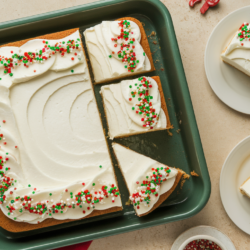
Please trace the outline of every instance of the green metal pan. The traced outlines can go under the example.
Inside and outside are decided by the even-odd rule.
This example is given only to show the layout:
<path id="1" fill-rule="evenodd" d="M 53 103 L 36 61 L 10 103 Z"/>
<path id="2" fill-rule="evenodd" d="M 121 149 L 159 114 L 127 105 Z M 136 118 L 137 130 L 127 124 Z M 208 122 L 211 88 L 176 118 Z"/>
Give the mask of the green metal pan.
<path id="1" fill-rule="evenodd" d="M 161 131 L 115 140 L 117 142 L 168 165 L 182 169 L 188 173 L 194 170 L 199 174 L 199 178 L 191 178 L 185 182 L 184 187 L 179 186 L 174 192 L 160 207 L 150 214 L 141 218 L 137 217 L 132 206 L 125 205 L 128 200 L 128 192 L 119 169 L 118 169 L 112 152 L 113 160 L 123 203 L 124 211 L 97 217 L 90 219 L 72 222 L 24 233 L 12 233 L 0 228 L 0 249 L 50 249 L 131 231 L 185 219 L 193 216 L 203 209 L 209 198 L 211 190 L 211 184 L 199 134 L 184 71 L 174 29 L 171 17 L 166 7 L 158 0 L 110 0 L 98 2 L 11 21 L 0 24 L 0 44 L 24 39 L 77 27 L 80 28 L 81 33 L 87 28 L 104 20 L 112 20 L 122 17 L 131 16 L 140 20 L 143 24 L 148 37 L 155 64 L 156 71 L 148 74 L 148 76 L 159 75 L 161 79 L 163 89 L 170 115 L 170 119 L 174 126 L 170 133 L 166 131 Z M 107 128 L 99 90 L 101 86 L 95 86 L 95 94 L 106 132 Z M 153 30 L 157 35 L 150 36 Z M 108 145 L 111 149 L 111 140 Z"/>

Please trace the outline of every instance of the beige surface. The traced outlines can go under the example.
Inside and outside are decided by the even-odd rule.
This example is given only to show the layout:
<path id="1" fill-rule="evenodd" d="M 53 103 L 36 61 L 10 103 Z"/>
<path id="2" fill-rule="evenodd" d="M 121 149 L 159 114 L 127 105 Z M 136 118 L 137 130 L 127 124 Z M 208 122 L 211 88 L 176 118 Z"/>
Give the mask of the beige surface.
<path id="1" fill-rule="evenodd" d="M 208 225 L 216 227 L 228 235 L 234 243 L 237 249 L 241 250 L 250 249 L 250 237 L 237 228 L 231 221 L 226 214 L 221 203 L 219 192 L 219 177 L 222 165 L 228 154 L 237 143 L 250 134 L 250 117 L 236 112 L 227 107 L 215 96 L 208 83 L 205 75 L 204 66 L 204 52 L 206 44 L 210 34 L 217 23 L 224 17 L 231 12 L 250 3 L 249 0 L 221 0 L 220 7 L 209 10 L 206 16 L 201 16 L 199 12 L 200 4 L 196 5 L 194 9 L 191 10 L 188 5 L 188 0 L 163 0 L 172 16 L 182 57 L 201 137 L 208 166 L 212 181 L 212 192 L 211 197 L 206 207 L 199 214 L 192 218 L 187 220 L 142 230 L 97 240 L 92 243 L 90 250 L 97 250 L 116 249 L 123 250 L 128 249 L 135 250 L 142 249 L 146 250 L 153 249 L 165 249 L 169 250 L 175 239 L 184 231 L 194 226 L 201 225 Z M 1 0 L 0 11 L 1 9 L 0 22 L 49 11 L 95 1 L 87 0 Z"/>

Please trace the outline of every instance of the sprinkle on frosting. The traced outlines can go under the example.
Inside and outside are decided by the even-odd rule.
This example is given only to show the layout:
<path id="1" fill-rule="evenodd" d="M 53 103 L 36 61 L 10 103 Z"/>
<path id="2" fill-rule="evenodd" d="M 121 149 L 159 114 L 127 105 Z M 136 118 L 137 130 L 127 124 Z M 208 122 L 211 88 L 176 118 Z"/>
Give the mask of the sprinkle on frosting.
<path id="1" fill-rule="evenodd" d="M 158 197 L 161 184 L 166 181 L 171 171 L 172 170 L 168 167 L 163 167 L 159 168 L 151 168 L 152 172 L 148 173 L 144 180 L 140 183 L 139 181 L 136 182 L 137 186 L 136 191 L 130 196 L 130 200 L 132 201 L 134 206 L 138 209 L 140 209 L 140 204 L 144 204 L 145 206 L 149 205 L 152 199 L 150 198 L 153 196 Z"/>
<path id="2" fill-rule="evenodd" d="M 11 169 L 6 166 L 5 171 L 0 171 L 0 204 L 8 203 L 5 205 L 8 211 L 9 216 L 13 215 L 14 210 L 20 214 L 26 211 L 27 212 L 41 215 L 46 213 L 50 216 L 55 213 L 63 213 L 67 211 L 67 209 L 73 209 L 79 206 L 81 209 L 85 203 L 88 210 L 95 208 L 95 204 L 99 203 L 104 205 L 104 200 L 111 197 L 113 203 L 115 202 L 115 198 L 120 195 L 118 188 L 114 184 L 110 185 L 103 185 L 97 190 L 90 190 L 84 189 L 74 194 L 71 192 L 69 193 L 69 197 L 64 200 L 57 201 L 49 200 L 53 193 L 49 193 L 47 201 L 43 201 L 35 203 L 32 203 L 33 200 L 32 195 L 18 196 L 14 197 L 9 201 L 7 203 L 7 195 L 13 196 L 13 191 L 9 191 L 9 189 L 17 184 L 16 180 L 8 176 L 8 171 Z M 0 169 L 3 169 L 3 167 L 6 163 L 7 159 L 4 160 L 0 155 Z M 35 194 L 36 188 L 34 188 L 33 194 Z M 95 186 L 94 182 L 91 186 Z M 64 192 L 68 192 L 67 188 Z M 85 213 L 85 210 L 82 211 Z M 16 190 L 17 188 L 13 189 Z"/>
<path id="3" fill-rule="evenodd" d="M 152 97 L 149 92 L 150 88 L 152 88 L 152 84 L 150 82 L 150 78 L 146 79 L 145 77 L 142 77 L 138 78 L 139 83 L 135 83 L 134 86 L 130 85 L 128 86 L 131 90 L 130 95 L 131 93 L 131 96 L 128 101 L 132 101 L 132 98 L 138 98 L 138 103 L 135 104 L 135 108 L 133 105 L 132 110 L 134 111 L 138 114 L 142 116 L 141 120 L 144 124 L 143 123 L 143 127 L 150 127 L 150 129 L 153 129 L 153 126 L 157 124 L 157 122 L 159 119 L 159 114 L 155 113 L 155 109 L 153 108 L 151 100 L 153 99 L 153 95 Z"/>
<path id="4" fill-rule="evenodd" d="M 122 62 L 126 65 L 124 66 L 128 71 L 129 72 L 134 72 L 137 66 L 136 66 L 138 62 L 140 61 L 136 59 L 136 54 L 134 51 L 135 47 L 134 42 L 135 42 L 135 38 L 131 38 L 131 34 L 132 34 L 130 22 L 126 20 L 121 21 L 117 24 L 121 27 L 120 31 L 120 35 L 116 38 L 111 38 L 111 39 L 114 43 L 114 47 L 115 47 L 119 46 L 118 41 L 119 40 L 123 41 L 120 45 L 120 49 L 117 53 L 118 57 L 122 59 Z M 109 58 L 112 58 L 112 55 L 109 55 Z M 114 50 L 111 54 L 115 54 Z M 145 52 L 144 55 L 145 57 Z"/>
<path id="5" fill-rule="evenodd" d="M 238 37 L 241 42 L 247 40 L 249 40 L 250 42 L 250 30 L 249 23 L 243 23 L 239 29 Z M 242 46 L 244 46 L 244 43 L 241 43 Z"/>
<path id="6" fill-rule="evenodd" d="M 42 40 L 43 46 L 41 44 L 41 49 L 36 52 L 31 52 L 27 51 L 22 54 L 13 53 L 13 51 L 10 52 L 13 54 L 10 58 L 6 57 L 0 55 L 0 62 L 4 67 L 4 74 L 8 74 L 12 77 L 13 76 L 12 69 L 21 65 L 25 66 L 27 69 L 31 63 L 43 63 L 56 53 L 60 53 L 62 57 L 67 53 L 73 53 L 73 57 L 71 58 L 72 62 L 78 55 L 79 54 L 75 51 L 81 50 L 80 41 L 79 37 L 77 40 L 70 40 L 66 41 L 58 42 L 50 46 L 49 41 Z M 78 57 L 79 60 L 81 60 L 81 57 Z M 36 70 L 33 71 L 36 72 Z"/>
<path id="7" fill-rule="evenodd" d="M 67 209 L 76 208 L 78 205 L 81 209 L 83 204 L 87 204 L 87 209 L 90 210 L 90 208 L 94 209 L 96 203 L 105 204 L 104 200 L 112 196 L 112 202 L 115 203 L 115 198 L 120 195 L 118 188 L 114 184 L 108 185 L 102 185 L 99 190 L 92 190 L 82 189 L 82 191 L 76 193 L 70 192 L 69 197 L 65 200 L 57 201 L 49 200 L 53 193 L 48 193 L 48 200 L 35 203 L 32 203 L 33 200 L 32 195 L 18 196 L 14 197 L 13 190 L 9 191 L 10 188 L 14 186 L 16 191 L 19 188 L 15 187 L 19 183 L 15 179 L 8 176 L 9 167 L 5 167 L 9 159 L 6 156 L 5 160 L 1 155 L 0 158 L 0 204 L 8 203 L 5 205 L 8 211 L 9 216 L 13 215 L 14 210 L 20 214 L 26 211 L 32 213 L 41 215 L 47 213 L 50 217 L 54 213 L 64 213 Z M 32 194 L 35 194 L 37 188 L 33 188 Z M 10 197 L 13 196 L 11 200 L 7 202 L 8 197 Z M 3 138 L 3 134 L 0 134 L 0 139 Z M 96 184 L 92 182 L 93 188 Z M 29 189 L 31 186 L 29 183 L 28 185 Z M 83 187 L 86 183 L 82 183 Z M 68 192 L 67 188 L 64 192 Z M 16 220 L 16 216 L 12 219 Z M 85 210 L 82 211 L 85 213 Z M 100 168 L 102 167 L 100 164 Z M 8 155 L 8 153 L 5 154 Z"/>
<path id="8" fill-rule="evenodd" d="M 97 124 L 100 128 L 101 134 L 97 136 L 98 141 L 93 139 L 90 145 L 96 146 L 96 154 L 102 153 L 103 158 L 89 159 L 83 167 L 86 168 L 92 167 L 101 170 L 94 173 L 87 171 L 85 178 L 87 181 L 85 186 L 84 180 L 79 183 L 79 175 L 68 173 L 70 166 L 77 167 L 79 162 L 75 161 L 77 166 L 58 163 L 54 158 L 52 162 L 64 167 L 58 176 L 47 176 L 41 171 L 41 177 L 36 174 L 37 182 L 32 178 L 32 174 L 24 178 L 25 166 L 35 166 L 36 163 L 30 159 L 23 161 L 22 155 L 29 154 L 23 149 L 22 141 L 15 137 L 13 131 L 17 131 L 16 124 L 13 124 L 14 118 L 12 106 L 1 110 L 0 114 L 3 129 L 0 133 L 0 148 L 2 147 L 0 157 L 0 208 L 6 216 L 13 220 L 27 222 L 32 224 L 41 222 L 50 217 L 57 219 L 78 219 L 88 215 L 94 211 L 94 209 L 105 210 L 115 206 L 121 206 L 120 194 L 116 185 L 109 156 L 108 151 L 103 151 L 102 144 L 106 146 L 105 139 L 101 129 L 101 125 Z M 43 86 L 53 79 L 52 85 L 58 79 L 62 80 L 58 86 L 68 85 L 77 82 L 86 81 L 86 91 L 84 86 L 78 89 L 84 93 L 91 89 L 91 85 L 88 72 L 85 72 L 85 68 L 78 64 L 86 64 L 82 51 L 81 42 L 78 31 L 73 34 L 57 41 L 37 40 L 33 40 L 23 46 L 11 49 L 7 47 L 1 48 L 0 57 L 0 68 L 5 76 L 4 81 L 2 84 L 4 89 L 9 90 L 13 83 L 20 83 L 30 79 L 28 73 L 32 73 L 31 77 L 50 71 L 51 77 L 49 74 L 39 77 L 38 81 L 44 77 Z M 86 148 L 82 156 L 83 156 L 94 150 Z M 2 120 L 8 116 L 12 118 L 6 121 Z M 8 95 L 3 95 L 6 100 L 10 99 Z M 50 187 L 51 179 L 56 181 Z M 85 137 L 78 141 L 83 144 Z M 79 92 L 73 91 L 72 96 L 76 93 L 78 97 Z M 23 163 L 24 169 L 20 168 Z M 17 69 L 22 71 L 16 73 Z M 85 169 L 80 169 L 83 173 Z M 11 77 L 14 72 L 15 76 Z M 74 77 L 75 73 L 79 74 Z M 24 87 L 20 85 L 16 87 Z M 88 131 L 92 132 L 91 128 Z"/>

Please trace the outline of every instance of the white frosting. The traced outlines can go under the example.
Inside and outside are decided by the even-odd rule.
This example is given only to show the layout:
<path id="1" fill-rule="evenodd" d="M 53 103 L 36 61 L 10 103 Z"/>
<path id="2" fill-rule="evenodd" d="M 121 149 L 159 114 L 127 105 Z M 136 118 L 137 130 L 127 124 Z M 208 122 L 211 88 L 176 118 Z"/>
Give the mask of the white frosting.
<path id="1" fill-rule="evenodd" d="M 250 42 L 249 38 L 242 39 L 238 34 L 242 32 L 240 28 L 236 33 L 227 48 L 221 55 L 222 59 L 226 62 L 234 67 L 239 70 L 250 76 Z M 249 29 L 250 27 L 249 25 L 247 25 L 247 29 Z"/>
<path id="2" fill-rule="evenodd" d="M 0 155 L 4 160 L 4 166 L 11 169 L 4 174 L 15 179 L 14 185 L 5 193 L 6 199 L 0 207 L 5 214 L 12 219 L 32 223 L 41 222 L 47 218 L 64 219 L 78 219 L 89 215 L 94 209 L 102 210 L 121 205 L 120 197 L 114 199 L 113 195 L 103 199 L 100 203 L 90 204 L 84 203 L 74 209 L 68 209 L 69 204 L 76 204 L 75 194 L 88 189 L 91 194 L 98 198 L 101 194 L 94 195 L 95 191 L 99 192 L 103 185 L 109 187 L 116 182 L 99 115 L 83 53 L 80 45 L 78 50 L 71 49 L 71 53 L 66 53 L 63 57 L 57 52 L 42 63 L 34 62 L 27 68 L 23 64 L 12 69 L 13 75 L 3 74 L 3 68 L 0 68 L 1 75 L 0 86 L 0 132 L 3 136 L 0 141 Z M 20 212 L 22 202 L 18 201 L 13 203 L 15 210 L 10 213 L 6 206 L 18 196 L 23 198 L 26 194 L 32 198 L 30 202 L 31 206 L 40 202 L 46 204 L 49 209 L 57 203 L 66 204 L 62 213 L 51 213 L 35 214 L 24 210 Z M 22 54 L 26 51 L 38 51 L 44 44 L 43 40 L 39 39 L 27 42 L 19 48 L 5 47 L 0 48 L 0 56 L 9 57 L 16 53 Z M 48 40 L 49 44 L 53 44 L 57 42 L 80 39 L 78 31 L 60 40 Z M 8 153 L 8 159 L 5 163 L 6 153 Z M 0 177 L 0 185 L 4 179 Z M 71 199 L 70 191 L 74 194 Z M 2 123 L 3 119 L 7 123 Z"/>
<path id="3" fill-rule="evenodd" d="M 161 107 L 161 100 L 159 91 L 158 86 L 155 80 L 150 77 L 143 77 L 153 86 L 149 90 L 149 94 L 153 97 L 151 100 L 152 106 L 155 110 L 155 113 L 159 115 L 159 119 L 155 121 L 154 125 L 143 127 L 146 123 L 141 119 L 145 116 L 136 113 L 136 104 L 139 103 L 138 98 L 138 94 L 136 94 L 134 98 L 131 96 L 131 92 L 137 91 L 137 88 L 141 82 L 138 78 L 131 80 L 124 80 L 117 84 L 111 84 L 101 87 L 101 92 L 103 99 L 104 107 L 106 112 L 108 125 L 109 125 L 109 135 L 111 139 L 121 136 L 135 133 L 139 133 L 161 129 L 167 129 L 167 121 L 165 113 Z M 135 107 L 134 111 L 131 107 Z"/>
<path id="4" fill-rule="evenodd" d="M 150 158 L 135 152 L 114 142 L 112 145 L 116 156 L 118 160 L 119 166 L 121 170 L 128 187 L 130 195 L 137 192 L 142 189 L 140 185 L 144 179 L 146 181 L 146 176 L 150 176 L 152 172 L 152 168 L 157 168 L 166 167 L 166 166 Z M 167 181 L 163 182 L 160 186 L 157 187 L 158 196 L 151 195 L 151 200 L 149 204 L 143 203 L 140 204 L 139 209 L 135 205 L 134 207 L 138 215 L 144 214 L 151 210 L 154 205 L 158 200 L 160 196 L 168 191 L 173 187 L 178 172 L 175 168 L 170 168 L 171 172 L 167 178 Z"/>
<path id="5" fill-rule="evenodd" d="M 102 23 L 95 26 L 84 31 L 84 34 L 92 67 L 94 73 L 94 77 L 96 82 L 100 82 L 107 79 L 119 77 L 132 74 L 128 69 L 124 67 L 125 65 L 122 61 L 118 56 L 117 52 L 121 50 L 121 44 L 125 42 L 125 39 L 117 39 L 117 45 L 115 48 L 115 43 L 110 39 L 116 38 L 120 35 L 121 31 L 121 27 L 119 25 L 120 21 L 103 21 Z M 126 32 L 126 30 L 131 32 L 129 38 L 135 39 L 134 44 L 134 51 L 136 55 L 136 59 L 140 61 L 139 62 L 133 73 L 145 72 L 151 70 L 151 64 L 140 43 L 141 37 L 140 29 L 137 24 L 130 20 L 130 28 L 123 27 Z M 112 58 L 108 57 L 112 54 Z"/>
<path id="6" fill-rule="evenodd" d="M 241 185 L 240 190 L 242 190 L 249 198 L 250 196 L 250 179 L 248 179 L 245 183 Z"/>

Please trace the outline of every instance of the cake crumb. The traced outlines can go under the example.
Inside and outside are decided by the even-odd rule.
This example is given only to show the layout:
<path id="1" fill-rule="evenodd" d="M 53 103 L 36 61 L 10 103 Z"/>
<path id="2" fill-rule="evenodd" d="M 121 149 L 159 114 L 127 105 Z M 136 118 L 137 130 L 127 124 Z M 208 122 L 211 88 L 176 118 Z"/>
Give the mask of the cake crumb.
<path id="1" fill-rule="evenodd" d="M 153 30 L 150 35 L 147 37 L 155 36 L 156 34 L 155 30 L 154 32 Z"/>
<path id="2" fill-rule="evenodd" d="M 185 180 L 190 178 L 190 175 L 184 172 L 183 177 L 184 181 Z"/>
<path id="3" fill-rule="evenodd" d="M 179 134 L 181 130 L 179 129 L 178 129 L 175 131 Z"/>
<path id="4" fill-rule="evenodd" d="M 156 61 L 155 59 L 155 63 L 159 62 L 158 58 Z"/>
<path id="5" fill-rule="evenodd" d="M 173 135 L 168 129 L 167 132 L 169 136 L 173 136 Z"/>
<path id="6" fill-rule="evenodd" d="M 143 22 L 141 22 L 143 27 L 144 25 L 145 27 L 145 23 Z"/>
<path id="7" fill-rule="evenodd" d="M 164 71 L 164 68 L 160 68 L 161 71 Z"/>
<path id="8" fill-rule="evenodd" d="M 186 180 L 184 179 L 181 180 L 180 189 L 182 189 L 184 184 Z"/>
<path id="9" fill-rule="evenodd" d="M 186 180 L 190 178 L 190 175 L 186 173 L 182 170 L 178 168 L 174 167 L 176 169 L 182 172 L 182 177 L 180 183 L 180 189 L 182 189 L 184 184 L 186 181 Z"/>
<path id="10" fill-rule="evenodd" d="M 158 43 L 155 41 L 151 42 L 156 45 Z"/>
<path id="11" fill-rule="evenodd" d="M 194 170 L 190 173 L 191 175 L 192 176 L 199 177 L 199 176 Z"/>
<path id="12" fill-rule="evenodd" d="M 129 199 L 125 204 L 125 205 L 130 206 L 131 204 L 131 200 Z"/>

